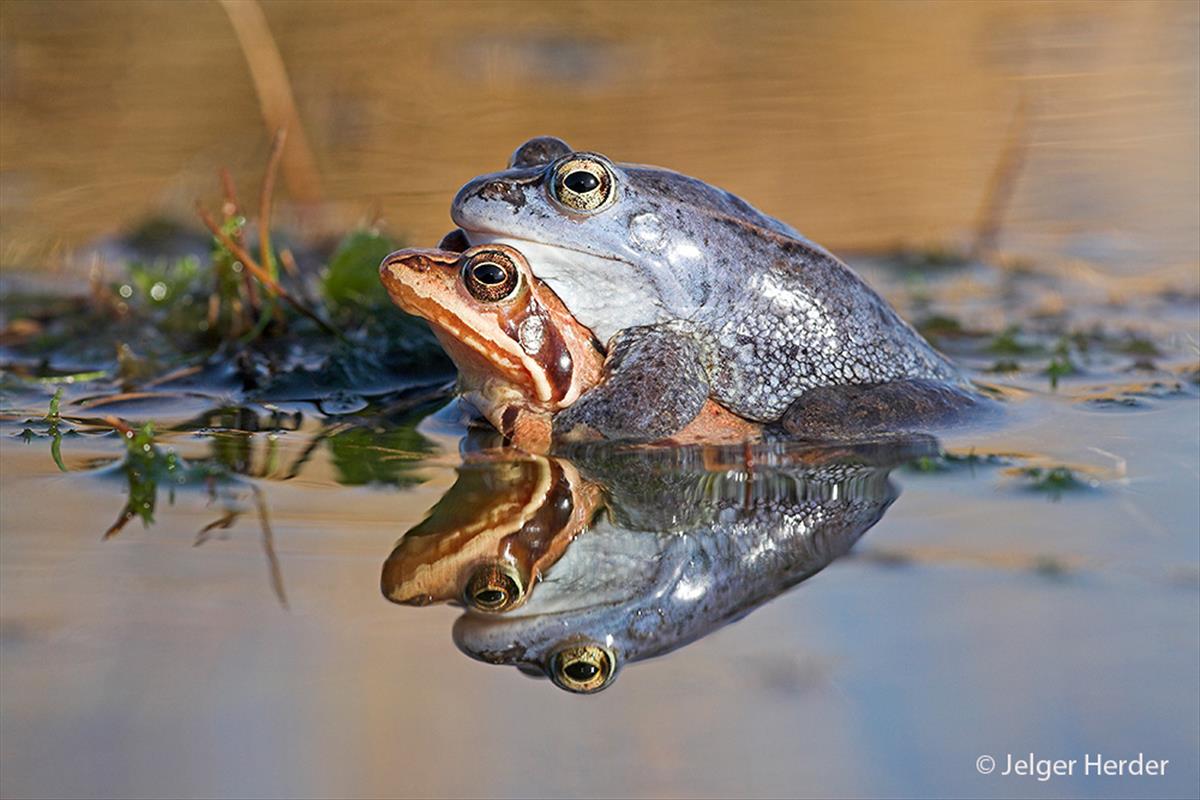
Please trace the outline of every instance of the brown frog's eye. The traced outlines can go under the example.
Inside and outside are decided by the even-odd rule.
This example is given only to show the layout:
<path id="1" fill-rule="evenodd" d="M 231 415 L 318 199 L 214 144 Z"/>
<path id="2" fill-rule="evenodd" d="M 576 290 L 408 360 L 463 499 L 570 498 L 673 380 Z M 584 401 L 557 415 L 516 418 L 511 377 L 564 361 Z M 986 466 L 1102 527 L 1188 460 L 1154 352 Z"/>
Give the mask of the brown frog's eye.
<path id="1" fill-rule="evenodd" d="M 523 600 L 524 590 L 518 575 L 512 570 L 498 564 L 486 564 L 477 568 L 471 575 L 464 590 L 464 601 L 467 606 L 476 610 L 488 613 L 498 613 L 506 611 L 517 605 Z"/>
<path id="2" fill-rule="evenodd" d="M 616 663 L 615 657 L 611 651 L 596 644 L 587 643 L 567 646 L 551 656 L 549 668 L 550 676 L 554 683 L 565 690 L 577 693 L 594 693 L 606 687 L 614 676 Z"/>
<path id="3" fill-rule="evenodd" d="M 464 264 L 462 276 L 465 285 L 470 295 L 483 302 L 495 302 L 512 297 L 519 287 L 520 277 L 516 266 L 508 255 L 502 252 L 485 250 L 475 254 Z"/>
<path id="4" fill-rule="evenodd" d="M 612 171 L 602 160 L 588 156 L 578 156 L 559 163 L 554 169 L 551 193 L 556 201 L 570 210 L 582 212 L 594 212 L 607 206 L 615 195 L 615 183 Z"/>

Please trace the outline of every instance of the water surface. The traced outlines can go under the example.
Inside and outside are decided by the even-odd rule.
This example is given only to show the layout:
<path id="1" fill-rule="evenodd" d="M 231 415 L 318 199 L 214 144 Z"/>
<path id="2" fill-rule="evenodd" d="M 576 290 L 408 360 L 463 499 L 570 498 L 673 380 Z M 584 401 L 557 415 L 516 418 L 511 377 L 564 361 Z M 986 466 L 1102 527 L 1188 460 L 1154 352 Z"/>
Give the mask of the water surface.
<path id="1" fill-rule="evenodd" d="M 43 361 L 20 349 L 29 272 L 58 292 L 80 293 L 86 252 L 119 253 L 111 234 L 155 214 L 189 218 L 194 197 L 216 198 L 215 169 L 228 163 L 250 193 L 268 142 L 241 53 L 218 4 L 1 4 L 0 257 L 5 269 L 0 351 L 0 795 L 9 796 L 1194 796 L 1200 784 L 1200 349 L 1197 12 L 1194 3 L 962 4 L 649 5 L 637 14 L 606 4 L 262 4 L 288 70 L 320 171 L 324 204 L 317 218 L 280 206 L 296 242 L 380 214 L 416 245 L 441 236 L 452 191 L 534 133 L 555 133 L 618 158 L 668 165 L 732 189 L 838 251 L 1005 406 L 1001 418 L 875 449 L 692 450 L 612 467 L 586 454 L 536 462 L 468 428 L 447 397 L 445 363 L 414 356 L 419 337 L 372 343 L 362 361 L 302 341 L 280 380 L 250 382 L 220 356 L 195 374 L 124 376 L 109 329 L 85 329 Z M 680 635 L 637 622 L 649 658 L 622 664 L 611 686 L 588 698 L 471 657 L 473 627 L 647 594 L 646 566 L 679 564 L 672 594 L 701 598 L 729 572 L 713 530 L 743 524 L 738 546 L 763 564 L 711 620 Z M 389 603 L 396 549 L 408 532 L 468 525 L 490 510 L 545 559 L 517 609 L 488 618 L 452 605 Z M 1169 758 L 1163 778 L 981 777 L 975 759 L 1032 753 L 1049 758 Z M 987 260 L 960 258 L 1006 153 L 1020 158 Z M 444 542 L 442 587 L 458 590 L 475 539 Z M 575 489 L 570 508 L 593 508 L 578 532 L 546 500 L 561 480 Z M 130 342 L 142 356 L 159 344 L 148 337 Z M 59 388 L 60 419 L 45 418 Z"/>
<path id="2" fill-rule="evenodd" d="M 1082 303 L 1090 290 L 1075 287 L 1078 304 L 1053 326 L 1094 331 L 1090 347 L 1069 350 L 1079 372 L 1051 384 L 1044 372 L 1054 338 L 1023 333 L 1019 372 L 990 374 L 995 337 L 968 337 L 942 342 L 1005 400 L 1004 418 L 892 452 L 870 479 L 821 470 L 863 460 L 843 450 L 665 454 L 646 479 L 637 462 L 565 461 L 601 487 L 604 505 L 512 615 L 598 603 L 597 586 L 643 587 L 636 570 L 723 525 L 744 525 L 737 546 L 792 555 L 767 557 L 735 610 L 751 615 L 655 660 L 622 665 L 617 681 L 595 697 L 577 697 L 509 668 L 477 663 L 454 647 L 455 606 L 394 606 L 380 590 L 395 543 L 440 503 L 443 530 L 491 512 L 488 497 L 521 496 L 497 520 L 537 507 L 546 483 L 527 457 L 465 429 L 454 406 L 431 416 L 441 401 L 404 408 L 413 386 L 370 395 L 336 415 L 307 400 L 272 398 L 220 387 L 159 385 L 151 397 L 88 401 L 96 386 L 65 385 L 60 471 L 43 416 L 52 386 L 9 383 L 3 427 L 2 552 L 5 794 L 449 794 L 661 794 L 1184 795 L 1196 779 L 1198 643 L 1197 464 L 1196 319 L 1191 301 L 1168 295 L 1129 296 L 1123 308 L 1153 322 L 1140 329 L 1158 356 L 1133 355 L 1121 310 Z M 1171 759 L 1176 769 L 1160 779 L 1021 781 L 976 775 L 977 755 L 1033 752 L 1066 758 L 1093 751 Z M 964 281 L 1006 280 L 1017 308 L 1047 295 L 1046 278 L 1002 276 L 983 266 L 960 268 L 921 288 L 921 302 L 960 316 L 976 300 L 955 300 Z M 145 460 L 96 419 L 154 420 L 159 431 Z M 467 504 L 449 490 L 482 451 L 484 481 Z M 680 560 L 692 587 L 726 578 L 718 562 Z M 589 559 L 626 574 L 622 581 L 587 581 Z M 789 551 L 784 534 L 796 521 L 816 546 Z M 861 265 L 877 284 L 890 287 L 897 271 Z M 101 538 L 134 502 L 133 515 L 120 532 Z M 849 507 L 858 523 L 829 532 Z M 812 571 L 820 574 L 772 600 L 774 594 Z M 148 497 L 154 504 L 148 525 L 135 512 Z"/>

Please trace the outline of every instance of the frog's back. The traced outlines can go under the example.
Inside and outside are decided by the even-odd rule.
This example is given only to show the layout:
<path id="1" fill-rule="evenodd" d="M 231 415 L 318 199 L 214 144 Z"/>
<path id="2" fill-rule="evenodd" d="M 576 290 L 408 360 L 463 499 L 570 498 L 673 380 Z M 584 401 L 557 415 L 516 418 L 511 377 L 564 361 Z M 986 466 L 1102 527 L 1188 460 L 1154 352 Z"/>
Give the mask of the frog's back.
<path id="1" fill-rule="evenodd" d="M 753 266 L 728 262 L 719 271 L 730 278 L 715 292 L 716 300 L 702 317 L 711 333 L 710 370 L 717 399 L 737 413 L 763 421 L 776 421 L 805 392 L 823 386 L 876 384 L 913 379 L 940 381 L 957 386 L 966 383 L 955 367 L 936 351 L 851 269 L 824 250 L 800 239 L 781 234 L 766 236 L 756 231 L 739 236 L 741 253 L 752 260 Z"/>
<path id="2" fill-rule="evenodd" d="M 621 164 L 622 169 L 637 183 L 639 192 L 649 197 L 657 196 L 677 214 L 687 214 L 700 219 L 726 220 L 740 225 L 749 230 L 759 229 L 803 242 L 814 247 L 820 248 L 790 225 L 761 211 L 736 194 L 698 179 L 661 167 L 637 164 Z"/>

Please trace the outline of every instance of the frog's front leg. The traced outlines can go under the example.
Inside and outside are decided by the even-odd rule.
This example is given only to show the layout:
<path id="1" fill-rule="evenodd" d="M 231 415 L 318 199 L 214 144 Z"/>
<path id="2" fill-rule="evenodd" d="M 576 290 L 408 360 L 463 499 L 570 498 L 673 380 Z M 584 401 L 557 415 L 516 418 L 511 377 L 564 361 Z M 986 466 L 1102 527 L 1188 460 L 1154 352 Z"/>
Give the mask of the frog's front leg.
<path id="1" fill-rule="evenodd" d="M 888 432 L 910 432 L 948 425 L 972 412 L 994 405 L 985 398 L 967 389 L 940 381 L 923 379 L 906 379 L 876 384 L 823 386 L 808 390 L 791 405 L 780 421 L 783 428 L 793 436 L 806 439 L 841 440 Z"/>
<path id="2" fill-rule="evenodd" d="M 666 437 L 681 430 L 699 414 L 709 394 L 709 384 L 698 343 L 674 326 L 641 326 L 620 331 L 611 341 L 600 382 L 570 407 L 557 414 L 554 420 L 554 438 L 563 440 L 612 439 L 655 440 Z"/>

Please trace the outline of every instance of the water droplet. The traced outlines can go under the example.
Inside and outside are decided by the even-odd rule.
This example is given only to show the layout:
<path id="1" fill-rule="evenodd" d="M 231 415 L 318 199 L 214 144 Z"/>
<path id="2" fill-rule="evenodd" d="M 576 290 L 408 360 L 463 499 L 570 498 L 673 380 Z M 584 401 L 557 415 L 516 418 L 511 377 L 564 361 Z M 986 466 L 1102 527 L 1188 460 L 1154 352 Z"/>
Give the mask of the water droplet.
<path id="1" fill-rule="evenodd" d="M 119 287 L 118 292 L 120 296 L 127 299 L 131 297 L 133 293 L 133 289 L 129 284 L 125 284 Z"/>
<path id="2" fill-rule="evenodd" d="M 165 299 L 168 293 L 168 289 L 165 283 L 158 281 L 150 288 L 150 295 L 153 300 L 157 302 L 160 302 Z"/>

